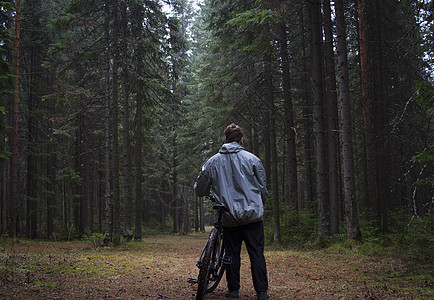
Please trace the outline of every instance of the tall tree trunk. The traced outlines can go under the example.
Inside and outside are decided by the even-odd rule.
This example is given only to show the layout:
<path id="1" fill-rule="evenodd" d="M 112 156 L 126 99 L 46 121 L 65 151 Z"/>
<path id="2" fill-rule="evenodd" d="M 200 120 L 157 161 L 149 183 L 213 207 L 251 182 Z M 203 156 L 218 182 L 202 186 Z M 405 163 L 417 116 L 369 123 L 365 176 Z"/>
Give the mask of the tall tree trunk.
<path id="1" fill-rule="evenodd" d="M 158 191 L 157 191 L 159 199 L 160 217 L 161 215 L 160 221 L 161 225 L 161 229 L 164 233 L 166 230 L 166 219 L 167 215 L 168 207 L 167 203 L 169 203 L 168 198 L 166 193 L 164 193 L 164 187 L 165 187 L 169 186 L 169 182 L 166 182 L 165 176 L 166 176 L 162 171 L 161 174 L 161 179 Z M 160 154 L 160 161 L 164 162 L 163 156 L 164 155 Z"/>
<path id="2" fill-rule="evenodd" d="M 380 5 L 377 1 L 371 1 L 368 10 L 368 14 L 371 26 L 369 26 L 372 38 L 368 48 L 370 59 L 368 69 L 369 69 L 372 92 L 374 128 L 375 138 L 375 160 L 377 177 L 378 205 L 378 210 L 377 215 L 379 227 L 385 232 L 387 229 L 387 210 L 388 202 L 391 197 L 390 192 L 390 173 L 389 175 L 390 166 L 389 162 L 390 153 L 387 130 L 387 113 L 385 107 L 384 95 L 383 60 L 382 33 L 382 24 L 383 14 Z"/>
<path id="3" fill-rule="evenodd" d="M 378 198 L 376 164 L 375 137 L 374 118 L 372 105 L 372 89 L 370 85 L 370 80 L 368 56 L 368 29 L 366 5 L 366 0 L 358 0 L 359 26 L 360 67 L 361 69 L 361 98 L 363 114 L 365 142 L 367 191 L 366 192 L 370 206 L 373 212 L 378 212 Z"/>
<path id="4" fill-rule="evenodd" d="M 329 235 L 328 192 L 328 186 L 326 148 L 325 142 L 326 143 L 324 119 L 324 106 L 323 83 L 322 60 L 321 43 L 322 39 L 321 30 L 321 6 L 319 0 L 310 0 L 311 30 L 312 62 L 312 80 L 314 100 L 315 137 L 316 143 L 316 163 L 317 185 L 318 211 L 318 227 L 320 236 Z"/>
<path id="5" fill-rule="evenodd" d="M 106 233 L 110 242 L 113 237 L 112 218 L 111 193 L 110 180 L 111 182 L 110 165 L 110 81 L 110 68 L 109 33 L 109 17 L 110 13 L 109 6 L 109 0 L 105 0 L 105 23 L 104 27 L 105 31 L 105 119 L 105 186 L 105 215 Z"/>
<path id="6" fill-rule="evenodd" d="M 28 126 L 27 165 L 27 183 L 26 196 L 27 204 L 26 208 L 27 212 L 26 217 L 27 221 L 26 226 L 27 236 L 32 239 L 36 238 L 37 228 L 37 187 L 36 176 L 37 169 L 36 146 L 38 142 L 38 137 L 36 117 L 35 116 L 37 92 L 35 89 L 37 85 L 33 74 L 37 74 L 38 58 L 35 49 L 31 49 L 29 85 L 30 85 L 28 96 Z"/>
<path id="7" fill-rule="evenodd" d="M 205 230 L 205 215 L 204 202 L 204 198 L 202 197 L 199 198 L 199 202 L 200 220 L 200 231 L 204 232 Z"/>
<path id="8" fill-rule="evenodd" d="M 265 74 L 265 99 L 268 105 L 268 109 L 270 113 L 269 125 L 270 143 L 270 150 L 271 158 L 270 156 L 271 169 L 270 167 L 271 174 L 271 178 L 267 179 L 271 181 L 272 201 L 273 222 L 274 226 L 274 243 L 280 243 L 281 236 L 280 227 L 280 209 L 279 205 L 278 182 L 278 176 L 276 140 L 276 134 L 275 111 L 273 95 L 273 86 L 271 68 L 271 56 L 266 54 L 265 61 L 265 66 L 264 70 Z"/>
<path id="9" fill-rule="evenodd" d="M 303 86 L 302 92 L 303 102 L 303 110 L 302 108 L 304 133 L 303 142 L 304 147 L 303 151 L 304 171 L 303 179 L 304 183 L 305 197 L 301 198 L 302 194 L 299 190 L 299 212 L 313 205 L 314 199 L 315 179 L 312 164 L 313 157 L 312 136 L 312 125 L 310 120 L 312 119 L 312 101 L 310 92 L 310 87 L 308 84 L 310 81 L 308 69 L 309 61 L 306 49 L 306 47 L 302 47 L 303 58 L 303 76 L 302 80 Z M 303 25 L 303 29 L 308 27 L 307 21 L 305 21 L 304 14 L 303 5 L 300 5 L 300 9 L 299 11 L 301 23 Z M 302 46 L 307 44 L 305 37 L 308 33 L 303 31 L 302 38 Z"/>
<path id="10" fill-rule="evenodd" d="M 184 181 L 183 190 L 183 230 L 185 233 L 189 233 L 190 231 L 189 214 L 188 195 L 187 183 L 185 182 Z"/>
<path id="11" fill-rule="evenodd" d="M 253 101 L 252 105 L 251 126 L 252 131 L 251 138 L 251 151 L 257 156 L 259 156 L 259 134 L 258 125 L 260 117 L 260 113 L 261 109 L 258 103 L 257 96 L 254 91 L 252 95 Z M 257 86 L 257 82 L 258 82 L 255 69 L 255 64 L 253 60 L 250 60 L 248 65 L 249 71 L 249 83 L 253 86 Z"/>
<path id="12" fill-rule="evenodd" d="M 82 155 L 82 143 L 81 143 L 83 136 L 82 137 L 83 125 L 83 120 L 84 116 L 79 114 L 75 131 L 74 154 L 74 172 L 80 175 L 78 176 L 83 176 Z M 81 198 L 82 195 L 80 186 L 77 184 L 72 185 L 72 191 L 68 191 L 67 194 L 73 193 L 81 196 L 79 197 L 73 197 L 71 201 L 72 207 L 72 224 L 70 224 L 76 228 L 80 232 L 81 202 Z"/>
<path id="13" fill-rule="evenodd" d="M 333 38 L 331 14 L 330 0 L 323 0 L 325 44 L 325 67 L 326 74 L 325 78 L 326 88 L 326 116 L 327 138 L 328 181 L 330 210 L 330 234 L 336 234 L 339 232 L 339 194 L 338 171 L 338 115 L 337 102 L 336 83 L 335 64 L 333 48 Z"/>
<path id="14" fill-rule="evenodd" d="M 142 189 L 142 146 L 143 142 L 142 129 L 142 100 L 144 97 L 143 91 L 144 83 L 142 79 L 143 77 L 143 56 L 142 27 L 143 18 L 141 5 L 135 5 L 134 8 L 136 17 L 135 19 L 136 25 L 135 27 L 136 31 L 135 35 L 138 39 L 136 62 L 138 76 L 137 85 L 138 87 L 136 101 L 136 122 L 135 155 L 136 181 L 135 214 L 135 227 L 134 236 L 135 240 L 141 240 L 142 236 L 141 230 L 142 224 L 142 204 L 143 200 Z"/>
<path id="15" fill-rule="evenodd" d="M 57 199 L 56 194 L 56 184 L 57 186 L 56 179 L 56 156 L 53 150 L 52 143 L 48 141 L 47 146 L 47 153 L 49 153 L 47 160 L 46 170 L 48 179 L 46 182 L 46 191 L 50 191 L 50 193 L 47 193 L 46 204 L 46 214 L 47 228 L 46 226 L 47 234 L 47 239 L 53 238 L 54 228 L 54 218 L 55 208 L 54 210 L 55 205 L 54 201 Z M 47 120 L 47 125 L 49 122 Z"/>
<path id="16" fill-rule="evenodd" d="M 112 205 L 113 239 L 116 243 L 119 239 L 120 241 L 121 231 L 120 221 L 121 223 L 120 188 L 119 178 L 120 174 L 120 162 L 119 139 L 119 131 L 118 127 L 119 121 L 119 87 L 118 82 L 119 60 L 120 53 L 119 52 L 119 40 L 120 36 L 119 31 L 120 24 L 119 19 L 119 5 L 117 0 L 111 0 L 113 24 L 112 52 L 113 61 L 112 66 L 112 104 L 110 108 L 111 122 L 110 128 L 111 136 L 111 156 L 112 170 L 111 174 L 112 182 L 112 197 L 111 201 Z"/>
<path id="17" fill-rule="evenodd" d="M 339 88 L 339 95 L 341 107 L 342 137 L 342 146 L 344 185 L 344 202 L 347 233 L 347 238 L 353 240 L 361 240 L 361 234 L 358 221 L 358 217 L 356 201 L 355 179 L 354 172 L 353 152 L 352 133 L 351 106 L 349 94 L 349 82 L 346 39 L 346 29 L 343 0 L 335 0 L 336 21 L 337 43 L 338 68 Z"/>
<path id="18" fill-rule="evenodd" d="M 121 4 L 121 31 L 122 65 L 122 93 L 123 115 L 123 161 L 124 179 L 123 188 L 125 232 L 128 236 L 132 234 L 132 211 L 131 180 L 132 176 L 130 148 L 130 142 L 129 106 L 128 77 L 128 73 L 127 32 L 127 5 L 125 0 Z"/>
<path id="19" fill-rule="evenodd" d="M 81 133 L 82 139 L 80 139 L 80 168 L 79 166 L 80 174 L 81 179 L 82 177 L 82 182 L 79 188 L 80 199 L 79 208 L 79 231 L 82 236 L 85 232 L 88 225 L 88 208 L 89 197 L 87 188 L 89 183 L 89 172 L 88 174 L 89 166 L 89 153 L 85 149 L 91 149 L 88 139 L 88 122 L 84 123 L 85 119 L 87 122 L 87 115 L 82 117 L 83 122 L 82 127 L 80 131 Z"/>
<path id="20" fill-rule="evenodd" d="M 181 207 L 180 200 L 178 194 L 178 174 L 177 170 L 178 164 L 177 141 L 177 137 L 176 128 L 174 134 L 172 141 L 173 150 L 172 159 L 172 173 L 173 191 L 172 198 L 173 196 L 173 201 L 174 205 L 172 206 L 173 208 L 173 232 L 179 232 L 180 228 L 180 205 Z"/>
<path id="21" fill-rule="evenodd" d="M 264 162 L 264 167 L 266 175 L 267 181 L 267 189 L 270 190 L 271 168 L 271 151 L 270 130 L 270 111 L 267 106 L 266 104 L 264 108 L 263 121 L 264 127 L 262 133 L 265 157 Z M 266 102 L 266 99 L 264 99 L 264 102 Z"/>
<path id="22" fill-rule="evenodd" d="M 11 144 L 11 157 L 10 162 L 11 182 L 10 180 L 11 188 L 10 222 L 9 232 L 11 237 L 15 237 L 17 233 L 18 204 L 19 200 L 18 189 L 18 111 L 19 89 L 19 58 L 20 36 L 20 27 L 21 5 L 21 0 L 16 0 L 15 30 L 14 47 L 13 70 L 14 80 L 15 78 L 14 87 L 14 93 L 12 107 L 12 121 Z"/>
<path id="23" fill-rule="evenodd" d="M 195 232 L 198 232 L 199 230 L 199 204 L 200 206 L 199 202 L 199 198 L 200 197 L 194 196 L 195 202 L 195 213 L 194 217 L 195 223 Z"/>
<path id="24" fill-rule="evenodd" d="M 95 215 L 97 204 L 96 192 L 95 191 L 99 181 L 98 178 L 98 170 L 99 166 L 98 155 L 95 155 L 97 156 L 93 158 L 95 162 L 95 163 L 91 165 L 93 166 L 89 171 L 90 173 L 88 190 L 89 200 L 89 217 L 88 222 L 89 222 L 88 226 L 91 233 L 96 231 L 94 226 L 95 222 Z"/>
<path id="25" fill-rule="evenodd" d="M 255 122 L 252 127 L 253 133 L 252 137 L 253 141 L 252 149 L 254 154 L 258 156 L 259 154 L 259 138 L 258 127 Z"/>
<path id="26" fill-rule="evenodd" d="M 296 156 L 295 133 L 293 114 L 293 109 L 291 89 L 290 69 L 289 60 L 287 32 L 286 24 L 283 21 L 280 25 L 280 54 L 282 62 L 282 84 L 285 106 L 285 125 L 286 131 L 288 164 L 287 171 L 288 195 L 287 204 L 291 205 L 297 212 L 298 209 L 298 199 L 297 176 L 297 161 Z"/>
<path id="27" fill-rule="evenodd" d="M 1 193 L 1 209 L 0 213 L 1 217 L 0 222 L 1 222 L 0 227 L 0 234 L 6 234 L 8 230 L 8 226 L 7 221 L 8 219 L 7 200 L 9 197 L 8 191 L 10 191 L 10 185 L 8 181 L 9 176 L 7 175 L 9 174 L 8 169 L 8 165 L 6 164 L 2 164 L 1 169 L 1 188 L 2 186 Z"/>
<path id="28" fill-rule="evenodd" d="M 160 217 L 161 215 L 160 221 L 161 227 L 161 231 L 164 232 L 166 231 L 166 221 L 167 209 L 165 205 L 165 197 L 161 197 L 159 202 L 160 208 Z"/>

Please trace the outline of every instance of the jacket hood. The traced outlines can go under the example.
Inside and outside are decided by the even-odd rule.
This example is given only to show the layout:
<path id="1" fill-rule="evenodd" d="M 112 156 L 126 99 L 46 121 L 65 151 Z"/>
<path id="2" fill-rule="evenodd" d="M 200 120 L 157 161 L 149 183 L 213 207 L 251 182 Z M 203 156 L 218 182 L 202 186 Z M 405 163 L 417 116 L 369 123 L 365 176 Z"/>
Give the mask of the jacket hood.
<path id="1" fill-rule="evenodd" d="M 227 143 L 223 144 L 220 150 L 219 149 L 219 153 L 223 154 L 236 153 L 244 149 L 243 147 L 236 142 L 230 142 L 232 143 Z"/>

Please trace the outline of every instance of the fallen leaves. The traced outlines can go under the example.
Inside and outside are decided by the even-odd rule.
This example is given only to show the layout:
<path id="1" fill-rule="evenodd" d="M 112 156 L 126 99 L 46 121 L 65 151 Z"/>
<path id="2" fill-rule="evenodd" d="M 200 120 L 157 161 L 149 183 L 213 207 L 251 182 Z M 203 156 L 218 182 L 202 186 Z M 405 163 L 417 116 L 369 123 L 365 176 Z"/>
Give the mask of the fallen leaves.
<path id="1" fill-rule="evenodd" d="M 128 244 L 119 248 L 102 248 L 94 249 L 83 243 L 41 242 L 30 242 L 24 241 L 0 253 L 0 298 L 7 299 L 194 299 L 196 284 L 187 282 L 189 278 L 196 278 L 198 273 L 196 262 L 208 234 L 201 234 L 154 236 L 146 238 L 144 242 Z M 369 258 L 346 253 L 332 253 L 317 251 L 299 251 L 271 250 L 266 252 L 270 292 L 273 299 L 355 299 L 359 298 L 378 299 L 395 298 L 406 299 L 432 297 L 432 280 L 420 286 L 417 282 L 407 281 L 391 276 L 392 272 L 402 270 L 406 266 L 389 258 Z M 246 251 L 243 246 L 240 295 L 245 299 L 255 299 L 256 294 L 252 284 L 249 259 Z M 218 288 L 206 299 L 222 299 L 226 290 L 226 283 L 223 279 Z"/>

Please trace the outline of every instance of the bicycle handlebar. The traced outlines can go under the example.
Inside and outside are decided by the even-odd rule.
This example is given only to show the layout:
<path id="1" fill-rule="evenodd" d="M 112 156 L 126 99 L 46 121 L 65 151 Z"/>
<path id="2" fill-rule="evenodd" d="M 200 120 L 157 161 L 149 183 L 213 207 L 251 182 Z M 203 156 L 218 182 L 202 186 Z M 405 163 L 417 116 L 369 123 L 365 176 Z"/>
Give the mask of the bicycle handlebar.
<path id="1" fill-rule="evenodd" d="M 212 194 L 209 194 L 207 197 L 214 203 L 218 202 L 217 201 L 216 197 Z"/>

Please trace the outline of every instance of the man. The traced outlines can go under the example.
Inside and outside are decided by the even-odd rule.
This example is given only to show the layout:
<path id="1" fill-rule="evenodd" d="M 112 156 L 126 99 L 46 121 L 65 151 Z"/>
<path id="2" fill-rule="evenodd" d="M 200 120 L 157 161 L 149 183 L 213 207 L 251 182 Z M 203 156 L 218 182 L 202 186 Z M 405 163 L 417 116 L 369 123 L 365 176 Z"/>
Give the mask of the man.
<path id="1" fill-rule="evenodd" d="M 209 194 L 211 186 L 218 202 L 222 203 L 228 210 L 222 217 L 226 254 L 231 257 L 232 262 L 226 266 L 226 275 L 228 287 L 227 298 L 238 298 L 240 286 L 240 255 L 242 242 L 245 242 L 250 259 L 253 283 L 258 299 L 268 299 L 268 282 L 264 252 L 263 205 L 267 194 L 265 170 L 259 158 L 242 148 L 243 140 L 242 128 L 235 124 L 230 124 L 224 131 L 226 139 L 219 152 L 208 160 L 203 166 L 194 186 L 197 195 L 201 197 Z"/>

